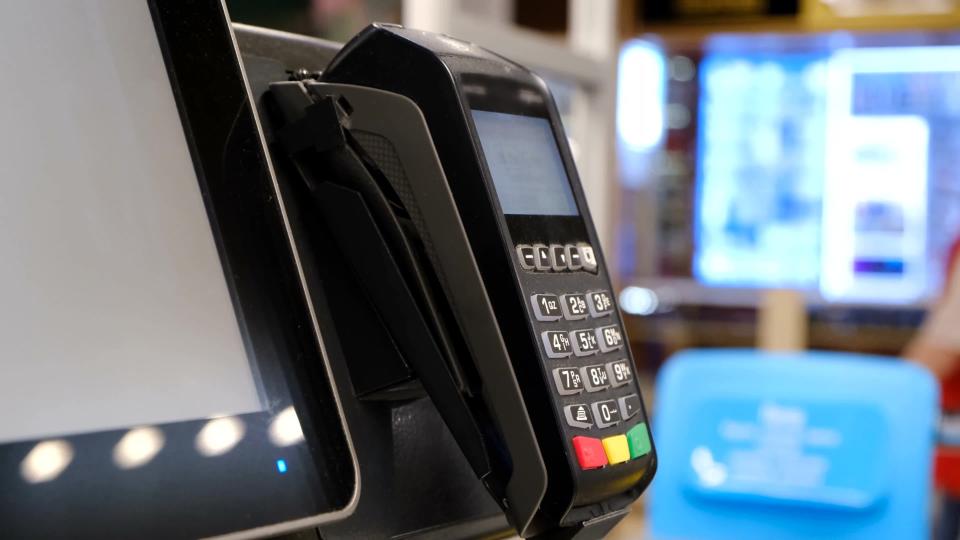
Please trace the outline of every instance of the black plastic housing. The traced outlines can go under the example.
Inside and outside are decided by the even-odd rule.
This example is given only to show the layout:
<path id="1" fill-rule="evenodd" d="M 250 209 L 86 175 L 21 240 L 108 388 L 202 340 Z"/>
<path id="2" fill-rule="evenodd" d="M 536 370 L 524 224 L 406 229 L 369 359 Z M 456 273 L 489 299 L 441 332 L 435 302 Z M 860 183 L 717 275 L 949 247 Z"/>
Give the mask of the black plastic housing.
<path id="1" fill-rule="evenodd" d="M 543 81 L 524 68 L 476 46 L 443 36 L 387 25 L 372 25 L 347 44 L 321 75 L 324 82 L 367 86 L 401 94 L 419 105 L 429 129 L 505 343 L 537 443 L 536 452 L 548 471 L 546 490 L 506 493 L 503 507 L 522 536 L 544 533 L 570 536 L 606 530 L 651 481 L 657 464 L 654 452 L 626 464 L 599 470 L 580 471 L 570 441 L 570 431 L 563 423 L 559 407 L 564 401 L 552 395 L 537 337 L 540 328 L 534 320 L 528 300 L 530 292 L 558 284 L 541 275 L 522 272 L 513 245 L 533 239 L 589 242 L 599 254 L 598 240 L 572 160 L 552 98 Z M 524 87 L 544 97 L 541 110 L 535 113 L 549 119 L 580 211 L 580 218 L 552 218 L 504 215 L 500 209 L 470 113 L 477 99 L 464 90 L 478 83 Z M 564 286 L 575 290 L 612 289 L 601 255 L 598 274 L 550 276 L 564 280 Z M 513 463 L 511 477 L 493 484 L 520 482 L 529 471 L 515 464 L 529 457 L 512 448 L 510 458 Z M 494 428 L 502 432 L 516 422 L 516 418 L 494 411 Z M 497 380 L 485 379 L 482 386 L 495 400 Z M 474 356 L 478 371 L 496 359 Z"/>

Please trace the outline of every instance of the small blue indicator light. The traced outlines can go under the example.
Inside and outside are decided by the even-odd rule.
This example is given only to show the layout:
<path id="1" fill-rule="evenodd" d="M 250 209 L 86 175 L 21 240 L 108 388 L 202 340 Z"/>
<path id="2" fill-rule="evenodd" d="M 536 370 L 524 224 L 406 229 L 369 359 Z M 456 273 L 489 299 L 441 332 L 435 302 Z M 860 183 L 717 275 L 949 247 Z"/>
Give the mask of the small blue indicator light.
<path id="1" fill-rule="evenodd" d="M 276 462 L 276 466 L 279 473 L 283 474 L 287 472 L 287 464 L 285 460 L 283 459 L 278 459 Z"/>

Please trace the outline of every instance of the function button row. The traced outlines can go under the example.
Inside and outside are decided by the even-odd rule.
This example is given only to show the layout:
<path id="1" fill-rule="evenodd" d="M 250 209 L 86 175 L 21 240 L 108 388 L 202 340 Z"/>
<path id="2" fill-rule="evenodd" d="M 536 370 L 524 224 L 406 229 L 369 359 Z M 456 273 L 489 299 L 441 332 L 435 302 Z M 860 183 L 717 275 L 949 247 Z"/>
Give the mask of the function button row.
<path id="1" fill-rule="evenodd" d="M 562 395 L 575 395 L 584 390 L 591 393 L 600 391 L 611 387 L 616 388 L 627 384 L 633 377 L 629 362 L 624 358 L 610 363 L 591 365 L 578 368 L 574 367 L 565 367 L 553 369 L 553 376 L 556 383 L 558 393 Z"/>
<path id="2" fill-rule="evenodd" d="M 598 401 L 591 404 L 580 403 L 564 406 L 564 415 L 567 422 L 571 427 L 582 429 L 589 429 L 595 426 L 601 429 L 615 425 L 628 420 L 640 412 L 641 408 L 641 402 L 638 394 L 631 394 L 620 398 Z"/>
<path id="3" fill-rule="evenodd" d="M 551 272 L 577 271 L 581 270 L 589 272 L 596 272 L 598 266 L 595 252 L 590 244 L 580 243 L 578 244 L 552 244 L 548 245 L 542 244 L 520 244 L 516 248 L 522 269 L 530 271 Z"/>
<path id="4" fill-rule="evenodd" d="M 579 465 L 584 470 L 602 468 L 609 465 L 614 465 L 642 457 L 650 453 L 652 448 L 648 428 L 645 422 L 641 422 L 623 434 L 616 435 L 600 439 L 581 436 L 573 437 L 572 442 Z"/>

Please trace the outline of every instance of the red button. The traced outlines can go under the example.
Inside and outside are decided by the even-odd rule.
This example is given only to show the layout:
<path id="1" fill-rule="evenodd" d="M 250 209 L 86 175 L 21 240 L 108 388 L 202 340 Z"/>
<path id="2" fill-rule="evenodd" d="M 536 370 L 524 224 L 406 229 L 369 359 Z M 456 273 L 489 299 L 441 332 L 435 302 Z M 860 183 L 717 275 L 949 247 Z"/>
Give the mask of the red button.
<path id="1" fill-rule="evenodd" d="M 580 465 L 582 469 L 593 469 L 603 467 L 608 463 L 606 454 L 601 440 L 589 437 L 577 436 L 572 439 L 573 445 Z"/>

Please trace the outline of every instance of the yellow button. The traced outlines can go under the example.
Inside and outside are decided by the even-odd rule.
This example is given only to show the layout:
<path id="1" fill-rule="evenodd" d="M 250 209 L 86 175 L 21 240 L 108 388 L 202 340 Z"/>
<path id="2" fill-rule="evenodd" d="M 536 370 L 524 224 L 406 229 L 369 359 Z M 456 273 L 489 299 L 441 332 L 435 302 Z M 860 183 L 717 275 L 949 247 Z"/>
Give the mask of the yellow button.
<path id="1" fill-rule="evenodd" d="M 618 436 L 607 437 L 602 440 L 603 445 L 609 464 L 615 464 L 625 462 L 630 460 L 630 454 L 628 441 L 625 435 L 616 435 Z"/>

